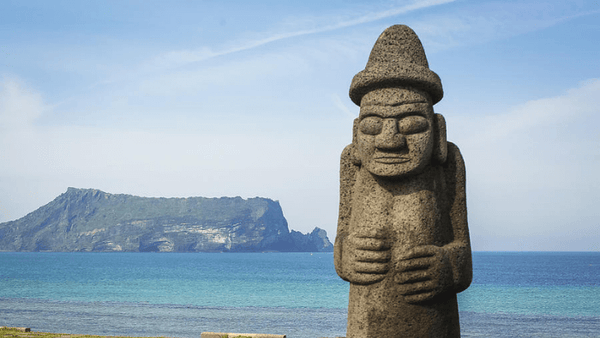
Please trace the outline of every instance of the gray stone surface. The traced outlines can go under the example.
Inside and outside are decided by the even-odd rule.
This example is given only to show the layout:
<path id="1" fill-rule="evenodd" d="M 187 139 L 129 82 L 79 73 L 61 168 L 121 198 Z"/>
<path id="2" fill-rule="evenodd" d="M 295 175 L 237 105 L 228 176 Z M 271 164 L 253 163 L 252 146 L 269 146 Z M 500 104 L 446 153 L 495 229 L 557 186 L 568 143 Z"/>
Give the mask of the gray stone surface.
<path id="1" fill-rule="evenodd" d="M 201 338 L 234 338 L 238 337 L 265 338 L 286 338 L 286 335 L 270 334 L 265 334 L 243 333 L 231 333 L 211 332 L 204 332 L 201 334 Z"/>
<path id="2" fill-rule="evenodd" d="M 334 255 L 336 270 L 339 276 L 350 283 L 347 337 L 373 338 L 394 337 L 460 337 L 460 332 L 456 294 L 466 289 L 472 280 L 471 250 L 467 222 L 464 163 L 458 148 L 446 140 L 446 125 L 443 116 L 434 113 L 433 107 L 443 96 L 441 81 L 429 68 L 422 45 L 416 34 L 407 26 L 397 25 L 386 29 L 377 40 L 365 68 L 353 78 L 349 96 L 360 108 L 360 115 L 354 122 L 352 143 L 342 151 L 340 175 L 340 211 Z"/>
<path id="3" fill-rule="evenodd" d="M 22 332 L 30 332 L 31 330 L 30 328 L 26 327 L 12 327 L 0 326 L 0 329 L 5 329 L 14 330 Z"/>

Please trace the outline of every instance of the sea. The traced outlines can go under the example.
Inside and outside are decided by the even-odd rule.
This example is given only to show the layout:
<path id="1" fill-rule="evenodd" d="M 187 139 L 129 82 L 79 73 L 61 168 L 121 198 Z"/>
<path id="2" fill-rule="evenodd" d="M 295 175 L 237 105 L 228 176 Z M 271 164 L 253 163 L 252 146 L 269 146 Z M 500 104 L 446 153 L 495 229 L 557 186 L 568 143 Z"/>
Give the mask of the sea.
<path id="1" fill-rule="evenodd" d="M 26 253 L 0 252 L 0 326 L 30 327 L 34 331 L 102 335 L 188 337 L 199 337 L 202 332 L 269 333 L 286 335 L 290 338 L 345 337 L 349 285 L 335 274 L 332 253 Z M 473 252 L 474 277 L 470 288 L 458 295 L 462 337 L 600 337 L 600 252 Z"/>

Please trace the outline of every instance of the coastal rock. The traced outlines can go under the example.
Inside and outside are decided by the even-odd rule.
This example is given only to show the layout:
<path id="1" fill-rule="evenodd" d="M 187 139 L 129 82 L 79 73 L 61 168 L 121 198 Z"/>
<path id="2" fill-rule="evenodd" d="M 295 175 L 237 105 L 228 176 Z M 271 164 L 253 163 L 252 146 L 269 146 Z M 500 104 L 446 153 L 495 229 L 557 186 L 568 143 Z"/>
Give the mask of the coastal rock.
<path id="1" fill-rule="evenodd" d="M 311 233 L 307 234 L 303 234 L 297 231 L 292 230 L 290 234 L 292 241 L 296 246 L 295 251 L 301 251 L 324 252 L 333 252 L 333 245 L 328 239 L 326 231 L 317 227 Z"/>
<path id="2" fill-rule="evenodd" d="M 239 197 L 206 198 L 202 197 L 178 198 L 148 198 L 122 194 L 110 194 L 94 189 L 82 189 L 70 188 L 54 200 L 20 219 L 0 224 L 0 251 L 116 252 L 224 252 L 303 251 L 308 252 L 333 251 L 333 246 L 329 241 L 324 230 L 317 228 L 311 233 L 305 235 L 295 231 L 290 232 L 279 202 L 264 198 L 243 199 Z"/>

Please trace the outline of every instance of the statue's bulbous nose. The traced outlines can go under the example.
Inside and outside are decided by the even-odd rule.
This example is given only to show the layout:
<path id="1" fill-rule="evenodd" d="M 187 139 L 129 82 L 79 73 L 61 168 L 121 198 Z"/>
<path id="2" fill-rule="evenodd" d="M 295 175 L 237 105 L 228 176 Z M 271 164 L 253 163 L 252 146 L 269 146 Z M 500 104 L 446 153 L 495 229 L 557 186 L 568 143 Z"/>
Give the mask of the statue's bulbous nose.
<path id="1" fill-rule="evenodd" d="M 398 126 L 396 119 L 391 118 L 383 120 L 382 132 L 375 137 L 375 144 L 377 148 L 382 149 L 390 150 L 395 149 L 401 149 L 406 147 L 406 137 L 399 133 Z"/>

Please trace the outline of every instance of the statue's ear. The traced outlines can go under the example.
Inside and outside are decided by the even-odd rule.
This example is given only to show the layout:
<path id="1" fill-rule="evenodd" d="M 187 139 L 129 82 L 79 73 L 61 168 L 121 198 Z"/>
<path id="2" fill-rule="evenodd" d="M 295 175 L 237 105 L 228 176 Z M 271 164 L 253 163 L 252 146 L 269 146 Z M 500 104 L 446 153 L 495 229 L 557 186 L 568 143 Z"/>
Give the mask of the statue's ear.
<path id="1" fill-rule="evenodd" d="M 446 123 L 444 117 L 440 114 L 435 113 L 433 118 L 434 126 L 434 145 L 433 152 L 432 156 L 435 163 L 442 164 L 446 161 L 447 155 L 447 144 L 446 127 Z"/>
<path id="2" fill-rule="evenodd" d="M 357 145 L 356 138 L 357 140 L 358 126 L 359 120 L 360 119 L 356 118 L 353 123 L 353 130 L 352 143 L 350 146 L 350 157 L 351 163 L 355 165 L 355 166 L 359 166 L 361 165 L 361 161 L 359 155 L 358 157 L 357 149 Z"/>

